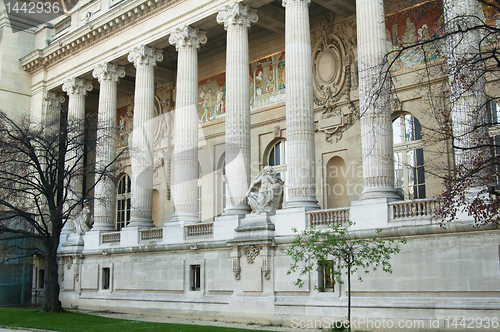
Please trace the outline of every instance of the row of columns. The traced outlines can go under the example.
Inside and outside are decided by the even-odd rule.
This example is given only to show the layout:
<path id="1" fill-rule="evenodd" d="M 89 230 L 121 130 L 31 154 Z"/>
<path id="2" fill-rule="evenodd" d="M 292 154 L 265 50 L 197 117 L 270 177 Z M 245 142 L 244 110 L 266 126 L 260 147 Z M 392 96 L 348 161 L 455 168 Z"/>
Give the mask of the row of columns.
<path id="1" fill-rule="evenodd" d="M 378 0 L 356 0 L 359 71 L 359 85 L 364 191 L 361 199 L 378 198 L 395 199 L 392 140 L 392 129 L 389 85 L 380 75 L 387 68 L 383 57 L 387 55 L 383 3 Z M 311 50 L 308 6 L 311 0 L 282 0 L 285 11 L 285 50 L 287 58 L 286 73 L 287 100 L 286 104 L 288 197 L 285 208 L 319 208 L 315 196 L 315 178 L 314 115 Z M 250 180 L 250 133 L 248 29 L 258 19 L 255 11 L 238 2 L 219 11 L 216 19 L 227 30 L 226 87 L 226 169 L 227 201 L 226 215 L 246 214 L 250 212 L 245 196 Z M 172 33 L 168 41 L 178 50 L 177 94 L 176 102 L 173 197 L 176 210 L 173 221 L 187 224 L 199 222 L 197 215 L 198 141 L 198 68 L 197 49 L 207 40 L 204 33 L 190 27 L 182 27 Z M 130 142 L 130 152 L 132 168 L 132 204 L 130 226 L 141 227 L 152 227 L 152 190 L 154 91 L 154 67 L 162 58 L 161 52 L 147 46 L 133 48 L 127 58 L 136 67 L 134 129 Z M 97 66 L 92 74 L 101 84 L 99 103 L 99 126 L 107 129 L 98 133 L 98 137 L 103 138 L 96 155 L 97 168 L 109 165 L 115 156 L 116 118 L 116 92 L 118 79 L 126 74 L 122 68 L 106 62 Z M 104 178 L 96 185 L 95 230 L 109 231 L 114 229 L 115 186 L 112 179 Z M 77 119 L 84 117 L 84 96 L 92 87 L 86 80 L 74 78 L 66 81 L 63 86 L 69 97 L 68 115 Z M 445 0 L 446 18 L 471 13 L 474 0 L 459 0 L 462 6 L 451 5 Z M 457 119 L 471 109 L 462 109 L 474 98 L 463 93 L 452 104 L 452 112 Z M 458 41 L 453 47 L 457 57 L 449 57 L 449 61 L 455 63 L 468 52 L 460 47 L 465 44 Z M 451 89 L 460 91 L 460 87 L 450 72 Z M 81 192 L 80 179 L 75 179 L 74 193 Z M 378 98 L 372 98 L 375 90 Z M 480 85 L 485 83 L 478 79 Z"/>

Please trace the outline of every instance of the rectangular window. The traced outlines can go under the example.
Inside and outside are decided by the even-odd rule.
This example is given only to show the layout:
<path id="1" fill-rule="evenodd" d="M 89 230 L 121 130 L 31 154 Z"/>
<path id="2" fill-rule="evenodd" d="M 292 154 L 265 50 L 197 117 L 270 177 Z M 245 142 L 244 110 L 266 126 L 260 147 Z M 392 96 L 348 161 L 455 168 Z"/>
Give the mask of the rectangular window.
<path id="1" fill-rule="evenodd" d="M 42 269 L 40 270 L 39 271 L 39 277 L 38 288 L 42 289 L 44 288 L 45 280 L 45 271 L 46 270 Z"/>
<path id="2" fill-rule="evenodd" d="M 191 265 L 190 274 L 191 274 L 190 278 L 191 282 L 191 291 L 199 291 L 200 289 L 201 270 L 200 265 Z"/>
<path id="3" fill-rule="evenodd" d="M 106 290 L 110 288 L 110 268 L 108 267 L 106 267 L 102 269 L 102 289 L 104 289 Z"/>
<path id="4" fill-rule="evenodd" d="M 335 283 L 334 278 L 334 266 L 333 261 L 329 260 L 322 263 L 318 264 L 318 287 L 319 291 L 324 292 L 333 292 Z"/>

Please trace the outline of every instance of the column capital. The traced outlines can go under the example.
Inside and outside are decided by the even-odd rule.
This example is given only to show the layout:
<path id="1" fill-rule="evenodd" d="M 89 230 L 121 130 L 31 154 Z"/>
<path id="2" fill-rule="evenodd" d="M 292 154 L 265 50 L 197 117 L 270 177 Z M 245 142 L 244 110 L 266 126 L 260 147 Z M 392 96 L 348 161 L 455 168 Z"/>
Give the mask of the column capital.
<path id="1" fill-rule="evenodd" d="M 87 80 L 75 77 L 72 77 L 65 79 L 62 86 L 62 90 L 68 94 L 68 95 L 79 94 L 87 95 L 87 92 L 91 91 L 93 88 L 92 82 Z"/>
<path id="2" fill-rule="evenodd" d="M 125 71 L 124 67 L 119 66 L 115 64 L 105 62 L 97 65 L 94 69 L 92 74 L 94 78 L 98 79 L 100 84 L 103 80 L 118 82 L 120 78 L 125 77 Z"/>
<path id="3" fill-rule="evenodd" d="M 222 9 L 218 10 L 217 21 L 220 24 L 224 24 L 225 31 L 231 26 L 236 26 L 240 25 L 249 28 L 251 24 L 257 22 L 258 18 L 257 14 L 257 10 L 251 8 L 240 3 L 241 2 L 236 2 L 231 5 L 227 5 Z"/>
<path id="4" fill-rule="evenodd" d="M 282 6 L 285 7 L 289 4 L 298 3 L 306 2 L 308 6 L 309 4 L 310 6 L 311 0 L 282 0 Z"/>
<path id="5" fill-rule="evenodd" d="M 140 65 L 149 65 L 156 66 L 157 62 L 159 62 L 163 60 L 162 50 L 157 50 L 156 48 L 143 45 L 138 47 L 134 47 L 128 54 L 128 61 L 133 63 L 136 68 Z"/>
<path id="6" fill-rule="evenodd" d="M 203 44 L 207 42 L 206 32 L 195 29 L 189 26 L 186 26 L 178 28 L 173 32 L 172 32 L 169 38 L 169 43 L 176 46 L 177 51 L 182 47 L 198 49 L 202 43 Z"/>
<path id="7" fill-rule="evenodd" d="M 57 107 L 66 100 L 63 94 L 58 93 L 51 91 L 47 91 L 44 95 L 44 100 L 49 107 Z"/>

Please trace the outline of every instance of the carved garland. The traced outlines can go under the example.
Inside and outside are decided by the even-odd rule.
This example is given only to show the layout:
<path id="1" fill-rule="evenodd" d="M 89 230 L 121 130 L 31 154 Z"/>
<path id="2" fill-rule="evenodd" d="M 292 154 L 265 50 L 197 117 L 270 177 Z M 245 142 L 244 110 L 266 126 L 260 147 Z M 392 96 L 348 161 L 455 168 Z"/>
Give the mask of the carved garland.
<path id="1" fill-rule="evenodd" d="M 246 246 L 243 251 L 245 255 L 246 257 L 247 255 L 247 263 L 249 264 L 253 264 L 255 260 L 255 258 L 259 255 L 261 248 L 260 246 L 254 245 L 248 245 L 250 246 Z"/>

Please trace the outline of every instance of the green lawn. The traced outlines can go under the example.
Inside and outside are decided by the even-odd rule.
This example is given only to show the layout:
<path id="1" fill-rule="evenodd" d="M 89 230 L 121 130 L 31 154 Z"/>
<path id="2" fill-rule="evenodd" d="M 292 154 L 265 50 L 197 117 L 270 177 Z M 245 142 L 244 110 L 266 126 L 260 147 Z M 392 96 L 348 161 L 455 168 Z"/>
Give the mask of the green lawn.
<path id="1" fill-rule="evenodd" d="M 52 330 L 56 331 L 79 332 L 110 332 L 117 331 L 122 332 L 143 331 L 147 330 L 151 331 L 194 332 L 198 331 L 209 332 L 215 332 L 219 331 L 224 332 L 249 331 L 244 329 L 229 328 L 206 326 L 146 322 L 107 318 L 86 314 L 73 312 L 61 313 L 62 314 L 40 312 L 40 309 L 27 309 L 4 307 L 0 307 L 0 326 L 8 326 L 23 327 Z"/>

